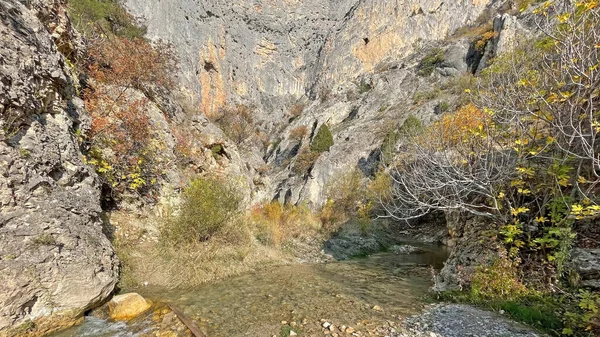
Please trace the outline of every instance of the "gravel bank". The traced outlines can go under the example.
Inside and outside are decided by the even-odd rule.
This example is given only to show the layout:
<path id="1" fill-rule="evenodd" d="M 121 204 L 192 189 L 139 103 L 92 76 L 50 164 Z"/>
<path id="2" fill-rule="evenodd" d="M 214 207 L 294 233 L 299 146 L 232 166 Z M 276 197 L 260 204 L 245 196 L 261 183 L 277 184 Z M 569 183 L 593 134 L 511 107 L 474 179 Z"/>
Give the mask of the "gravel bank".
<path id="1" fill-rule="evenodd" d="M 390 337 L 509 337 L 541 337 L 546 335 L 536 332 L 532 329 L 511 320 L 498 313 L 482 310 L 468 305 L 456 304 L 435 304 L 428 308 L 421 314 L 408 318 L 401 328 L 395 334 L 391 332 Z"/>

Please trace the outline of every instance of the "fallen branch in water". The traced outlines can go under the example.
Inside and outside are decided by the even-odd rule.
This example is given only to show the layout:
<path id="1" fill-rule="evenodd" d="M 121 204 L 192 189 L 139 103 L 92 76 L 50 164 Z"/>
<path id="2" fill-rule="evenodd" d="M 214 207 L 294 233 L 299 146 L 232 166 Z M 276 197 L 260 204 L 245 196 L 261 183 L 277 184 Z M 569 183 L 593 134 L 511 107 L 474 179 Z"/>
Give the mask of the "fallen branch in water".
<path id="1" fill-rule="evenodd" d="M 187 317 L 184 313 L 172 304 L 168 304 L 169 307 L 182 323 L 191 331 L 194 336 L 199 337 L 208 337 L 204 334 L 200 330 L 192 320 Z"/>

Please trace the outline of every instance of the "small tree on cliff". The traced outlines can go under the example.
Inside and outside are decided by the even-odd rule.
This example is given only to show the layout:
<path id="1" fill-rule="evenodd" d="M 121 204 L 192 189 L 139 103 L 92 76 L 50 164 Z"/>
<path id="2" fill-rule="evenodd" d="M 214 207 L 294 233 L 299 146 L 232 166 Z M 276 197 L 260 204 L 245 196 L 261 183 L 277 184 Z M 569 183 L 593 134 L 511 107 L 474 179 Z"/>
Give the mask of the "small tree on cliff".
<path id="1" fill-rule="evenodd" d="M 312 141 L 310 145 L 310 150 L 317 153 L 321 153 L 329 151 L 330 147 L 334 145 L 333 137 L 327 125 L 328 124 L 323 124 L 319 129 L 316 135 Z"/>

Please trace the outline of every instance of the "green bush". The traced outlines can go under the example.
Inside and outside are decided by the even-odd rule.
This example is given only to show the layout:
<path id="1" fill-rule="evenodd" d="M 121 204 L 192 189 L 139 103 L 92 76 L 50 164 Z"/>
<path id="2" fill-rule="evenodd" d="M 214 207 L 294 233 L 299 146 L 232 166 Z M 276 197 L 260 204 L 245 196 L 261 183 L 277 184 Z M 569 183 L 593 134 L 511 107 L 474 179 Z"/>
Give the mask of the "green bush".
<path id="1" fill-rule="evenodd" d="M 146 32 L 146 28 L 137 26 L 134 19 L 116 0 L 68 0 L 68 13 L 76 29 L 87 36 L 96 33 L 111 33 L 118 36 L 129 38 L 143 38 Z"/>
<path id="2" fill-rule="evenodd" d="M 440 113 L 442 113 L 447 112 L 450 108 L 451 107 L 449 103 L 444 101 L 445 102 L 441 102 L 438 106 Z"/>
<path id="3" fill-rule="evenodd" d="M 394 130 L 390 130 L 384 139 L 380 148 L 381 154 L 381 162 L 385 165 L 391 163 L 396 151 L 396 146 L 399 140 L 399 133 Z"/>
<path id="4" fill-rule="evenodd" d="M 444 62 L 444 51 L 439 48 L 435 48 L 430 50 L 426 56 L 422 59 L 418 66 L 417 74 L 420 76 L 426 77 L 431 75 L 437 66 Z"/>
<path id="5" fill-rule="evenodd" d="M 328 151 L 333 144 L 334 144 L 333 137 L 327 125 L 328 124 L 323 124 L 319 129 L 316 135 L 312 141 L 310 145 L 310 149 L 314 152 L 321 153 Z"/>
<path id="6" fill-rule="evenodd" d="M 224 181 L 214 178 L 206 178 L 202 177 L 195 180 L 186 188 L 182 195 L 182 202 L 179 214 L 171 218 L 161 229 L 161 238 L 165 243 L 176 244 L 186 244 L 205 241 L 224 228 L 239 214 L 239 209 L 241 200 L 236 189 L 230 184 Z"/>
<path id="7" fill-rule="evenodd" d="M 419 119 L 415 116 L 411 114 L 412 115 L 409 115 L 400 128 L 400 135 L 405 136 L 414 136 L 424 129 L 423 125 L 420 119 Z"/>

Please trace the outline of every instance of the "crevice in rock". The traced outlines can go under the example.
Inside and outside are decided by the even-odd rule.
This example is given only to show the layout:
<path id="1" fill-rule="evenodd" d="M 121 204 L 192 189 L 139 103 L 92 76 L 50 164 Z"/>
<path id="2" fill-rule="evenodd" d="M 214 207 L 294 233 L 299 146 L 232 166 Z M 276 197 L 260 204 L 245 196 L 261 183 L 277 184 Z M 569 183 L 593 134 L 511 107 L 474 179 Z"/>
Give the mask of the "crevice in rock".
<path id="1" fill-rule="evenodd" d="M 203 67 L 205 71 L 210 72 L 218 72 L 216 68 L 215 67 L 214 63 L 213 63 L 209 61 L 205 61 Z"/>

